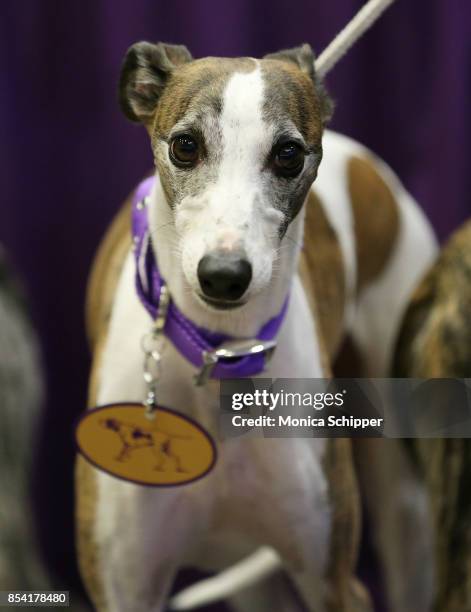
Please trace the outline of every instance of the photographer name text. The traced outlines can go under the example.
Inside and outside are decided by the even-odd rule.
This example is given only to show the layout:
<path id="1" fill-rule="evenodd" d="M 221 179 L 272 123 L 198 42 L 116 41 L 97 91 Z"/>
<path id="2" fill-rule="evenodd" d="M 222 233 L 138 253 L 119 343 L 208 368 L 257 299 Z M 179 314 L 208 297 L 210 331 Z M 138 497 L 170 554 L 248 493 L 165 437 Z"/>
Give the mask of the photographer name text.
<path id="1" fill-rule="evenodd" d="M 339 428 L 356 429 L 379 428 L 383 426 L 385 419 L 378 417 L 372 418 L 334 414 L 324 416 L 318 413 L 326 409 L 339 409 L 344 406 L 346 391 L 335 393 L 301 393 L 280 391 L 276 392 L 270 392 L 266 390 L 256 390 L 251 393 L 232 393 L 231 406 L 233 411 L 238 412 L 245 409 L 256 407 L 264 408 L 266 412 L 272 412 L 281 408 L 289 409 L 283 414 L 251 416 L 240 414 L 232 415 L 232 426 L 239 427 L 300 428 L 304 427 L 315 428 Z M 317 412 L 306 416 L 299 416 L 286 413 L 290 409 L 311 408 Z"/>

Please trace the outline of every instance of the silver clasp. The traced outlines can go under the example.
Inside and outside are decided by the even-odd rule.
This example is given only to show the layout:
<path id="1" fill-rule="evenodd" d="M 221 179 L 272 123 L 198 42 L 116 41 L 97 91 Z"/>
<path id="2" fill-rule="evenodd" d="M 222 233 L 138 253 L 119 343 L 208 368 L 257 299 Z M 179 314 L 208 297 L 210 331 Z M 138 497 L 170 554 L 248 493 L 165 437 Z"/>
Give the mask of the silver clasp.
<path id="1" fill-rule="evenodd" d="M 195 375 L 194 380 L 196 386 L 201 386 L 205 384 L 211 375 L 213 369 L 220 359 L 235 358 L 264 353 L 265 367 L 271 358 L 276 347 L 276 340 L 232 340 L 224 343 L 219 347 L 211 351 L 203 351 L 203 365 L 198 373 Z"/>

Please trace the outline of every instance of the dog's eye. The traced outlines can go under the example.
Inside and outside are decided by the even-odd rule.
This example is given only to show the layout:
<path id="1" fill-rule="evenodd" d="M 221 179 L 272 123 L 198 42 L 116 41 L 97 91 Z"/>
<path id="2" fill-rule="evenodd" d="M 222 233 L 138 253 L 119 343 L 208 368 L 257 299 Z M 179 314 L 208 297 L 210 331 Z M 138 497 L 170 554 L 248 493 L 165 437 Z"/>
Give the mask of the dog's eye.
<path id="1" fill-rule="evenodd" d="M 174 164 L 180 167 L 191 167 L 195 165 L 199 158 L 199 149 L 198 144 L 192 136 L 187 134 L 183 134 L 174 138 L 170 145 L 170 158 Z"/>
<path id="2" fill-rule="evenodd" d="M 289 142 L 280 146 L 275 153 L 274 161 L 275 169 L 279 175 L 289 177 L 296 176 L 302 169 L 304 165 L 304 151 L 297 143 Z"/>

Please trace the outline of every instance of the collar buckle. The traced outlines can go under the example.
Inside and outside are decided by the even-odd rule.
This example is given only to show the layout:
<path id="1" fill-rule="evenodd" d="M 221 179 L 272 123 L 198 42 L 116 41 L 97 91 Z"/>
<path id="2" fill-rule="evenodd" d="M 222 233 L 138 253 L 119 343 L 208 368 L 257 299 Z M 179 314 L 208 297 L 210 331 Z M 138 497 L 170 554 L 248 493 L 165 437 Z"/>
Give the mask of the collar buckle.
<path id="1" fill-rule="evenodd" d="M 203 386 L 209 378 L 214 368 L 221 359 L 238 358 L 262 353 L 264 355 L 265 365 L 269 362 L 277 345 L 276 340 L 256 340 L 233 340 L 227 341 L 217 348 L 210 351 L 203 351 L 203 365 L 198 373 L 195 375 L 194 380 L 196 386 Z"/>

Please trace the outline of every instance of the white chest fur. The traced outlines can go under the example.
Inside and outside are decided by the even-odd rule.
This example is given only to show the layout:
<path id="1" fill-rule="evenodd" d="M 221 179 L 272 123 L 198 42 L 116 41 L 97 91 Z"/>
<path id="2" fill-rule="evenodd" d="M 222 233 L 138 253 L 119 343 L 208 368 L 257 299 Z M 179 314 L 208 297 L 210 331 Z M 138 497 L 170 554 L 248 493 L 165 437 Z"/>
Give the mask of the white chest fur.
<path id="1" fill-rule="evenodd" d="M 113 572 L 108 559 L 102 568 L 106 588 L 110 598 L 123 598 L 123 591 L 117 593 L 114 581 L 121 570 L 123 556 L 147 561 L 153 553 L 149 543 L 155 537 L 137 527 L 126 527 L 125 536 L 122 526 L 150 524 L 160 534 L 159 547 L 164 546 L 167 554 L 185 558 L 199 556 L 198 550 L 204 546 L 206 565 L 223 566 L 263 543 L 267 543 L 288 555 L 296 539 L 303 548 L 304 531 L 298 528 L 310 516 L 310 533 L 315 534 L 316 558 L 311 561 L 321 570 L 327 556 L 329 513 L 327 501 L 327 486 L 321 465 L 325 441 L 299 439 L 281 440 L 241 439 L 218 443 L 219 462 L 213 472 L 200 483 L 173 490 L 151 490 L 117 480 L 103 473 L 98 474 L 98 498 L 96 536 L 98 541 L 111 541 L 117 531 L 123 532 L 119 553 L 109 552 L 113 557 Z M 99 377 L 98 405 L 127 401 L 141 402 L 146 395 L 142 373 L 143 357 L 140 341 L 152 322 L 134 292 L 134 259 L 129 254 L 119 284 Z M 316 332 L 299 278 L 294 277 L 288 311 L 279 334 L 277 350 L 263 377 L 313 378 L 323 376 Z M 162 376 L 157 389 L 159 403 L 194 418 L 211 432 L 217 432 L 219 383 L 212 381 L 200 388 L 193 384 L 195 369 L 167 340 L 163 350 Z M 173 526 L 180 525 L 179 534 L 164 528 L 170 514 Z M 129 578 L 131 570 L 125 563 L 121 571 Z M 181 509 L 175 517 L 175 504 Z M 282 525 L 291 525 L 292 529 L 284 529 Z M 210 527 L 216 521 L 218 528 Z M 271 484 L 266 488 L 267 477 Z"/>

